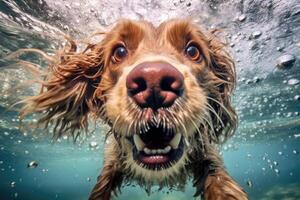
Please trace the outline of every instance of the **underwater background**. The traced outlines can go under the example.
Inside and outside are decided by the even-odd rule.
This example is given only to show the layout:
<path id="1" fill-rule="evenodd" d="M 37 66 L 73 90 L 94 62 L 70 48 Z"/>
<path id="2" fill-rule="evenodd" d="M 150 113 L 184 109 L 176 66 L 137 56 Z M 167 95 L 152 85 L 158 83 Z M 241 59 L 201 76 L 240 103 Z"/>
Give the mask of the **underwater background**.
<path id="1" fill-rule="evenodd" d="M 28 61 L 44 66 L 40 58 L 32 54 L 24 54 L 20 59 L 24 60 L 21 64 L 7 59 L 8 54 L 22 48 L 38 48 L 52 54 L 65 43 L 63 35 L 67 34 L 76 39 L 84 38 L 111 25 L 120 18 L 143 19 L 158 24 L 168 19 L 189 17 L 206 29 L 221 28 L 229 49 L 236 62 L 238 80 L 233 101 L 239 116 L 239 127 L 235 135 L 220 147 L 227 170 L 247 192 L 250 199 L 275 200 L 300 200 L 300 194 L 300 39 L 300 0 L 165 0 L 54 0 L 0 0 L 0 200 L 18 199 L 25 200 L 82 200 L 87 199 L 101 169 L 103 152 L 104 135 L 108 128 L 99 122 L 94 133 L 84 141 L 75 144 L 65 136 L 56 142 L 52 142 L 51 135 L 44 130 L 20 130 L 18 113 L 12 109 L 8 109 L 10 105 L 25 96 L 39 90 L 29 86 L 22 89 L 18 88 L 32 78 L 22 67 Z M 150 196 L 137 185 L 124 185 L 122 192 L 116 199 L 121 200 L 134 199 L 157 200 L 178 200 L 193 199 L 194 190 L 189 182 L 184 191 L 153 188 Z M 36 121 L 34 116 L 27 121 Z"/>

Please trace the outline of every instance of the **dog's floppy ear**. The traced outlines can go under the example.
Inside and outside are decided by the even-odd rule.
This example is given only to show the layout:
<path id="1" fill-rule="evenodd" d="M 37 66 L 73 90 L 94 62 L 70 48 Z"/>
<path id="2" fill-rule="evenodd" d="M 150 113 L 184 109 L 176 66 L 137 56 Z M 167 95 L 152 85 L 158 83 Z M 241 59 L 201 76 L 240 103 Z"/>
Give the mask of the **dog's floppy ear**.
<path id="1" fill-rule="evenodd" d="M 236 76 L 235 65 L 230 55 L 226 52 L 224 43 L 220 42 L 213 32 L 210 37 L 208 42 L 209 48 L 209 58 L 208 64 L 212 72 L 214 77 L 212 78 L 214 86 L 211 90 L 208 99 L 209 102 L 216 112 L 216 114 L 211 114 L 213 122 L 216 142 L 224 141 L 233 134 L 237 126 L 237 116 L 235 111 L 231 104 L 231 96 L 236 83 Z"/>
<path id="2" fill-rule="evenodd" d="M 54 137 L 58 137 L 62 135 L 72 135 L 75 140 L 78 137 L 81 130 L 87 130 L 88 122 L 88 114 L 96 112 L 96 107 L 98 111 L 102 104 L 101 100 L 95 97 L 95 92 L 100 81 L 104 70 L 103 52 L 100 44 L 94 45 L 88 45 L 86 49 L 78 53 L 76 44 L 71 40 L 69 40 L 70 45 L 55 56 L 56 60 L 49 65 L 48 70 L 41 83 L 41 90 L 38 95 L 29 97 L 22 101 L 23 105 L 20 114 L 22 118 L 26 115 L 33 113 L 38 113 L 39 117 L 38 124 L 44 125 L 44 127 L 53 126 Z"/>

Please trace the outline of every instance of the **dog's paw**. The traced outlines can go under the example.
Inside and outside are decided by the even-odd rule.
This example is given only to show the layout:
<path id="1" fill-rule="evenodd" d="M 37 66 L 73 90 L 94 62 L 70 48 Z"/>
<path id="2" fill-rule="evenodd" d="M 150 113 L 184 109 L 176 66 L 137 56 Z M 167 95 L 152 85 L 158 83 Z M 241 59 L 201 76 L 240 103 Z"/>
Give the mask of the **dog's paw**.
<path id="1" fill-rule="evenodd" d="M 208 176 L 205 183 L 204 195 L 204 199 L 207 200 L 246 200 L 248 199 L 246 194 L 238 184 L 229 176 L 225 173 L 216 173 L 218 174 L 210 175 Z"/>

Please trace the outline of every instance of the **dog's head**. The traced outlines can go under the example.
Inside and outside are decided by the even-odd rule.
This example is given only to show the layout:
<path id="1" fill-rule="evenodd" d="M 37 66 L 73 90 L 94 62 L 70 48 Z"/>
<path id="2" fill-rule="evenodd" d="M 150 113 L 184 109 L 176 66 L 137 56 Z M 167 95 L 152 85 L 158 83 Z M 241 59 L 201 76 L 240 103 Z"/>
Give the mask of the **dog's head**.
<path id="1" fill-rule="evenodd" d="M 55 128 L 54 132 L 59 135 L 69 133 L 77 136 L 77 131 L 87 127 L 88 116 L 93 115 L 101 118 L 110 125 L 111 130 L 119 144 L 124 160 L 124 165 L 135 175 L 144 179 L 160 181 L 178 174 L 183 167 L 188 161 L 188 153 L 194 151 L 201 153 L 207 143 L 219 141 L 225 139 L 233 133 L 236 125 L 236 115 L 230 103 L 230 97 L 235 81 L 234 65 L 231 59 L 223 49 L 223 44 L 219 42 L 213 34 L 205 34 L 194 24 L 184 20 L 172 20 L 155 27 L 151 24 L 146 22 L 125 20 L 120 22 L 110 31 L 104 34 L 104 38 L 100 43 L 88 46 L 83 52 L 76 52 L 76 45 L 72 43 L 70 48 L 59 54 L 58 61 L 50 66 L 50 73 L 43 82 L 43 89 L 39 95 L 27 99 L 22 113 L 41 112 L 42 116 L 39 122 L 54 124 Z"/>

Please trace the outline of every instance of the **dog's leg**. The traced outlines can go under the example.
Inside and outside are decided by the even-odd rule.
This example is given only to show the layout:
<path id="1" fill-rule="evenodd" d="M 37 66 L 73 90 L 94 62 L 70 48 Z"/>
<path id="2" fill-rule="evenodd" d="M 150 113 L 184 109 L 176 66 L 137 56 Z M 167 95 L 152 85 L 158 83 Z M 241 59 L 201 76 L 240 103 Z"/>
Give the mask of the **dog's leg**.
<path id="1" fill-rule="evenodd" d="M 94 187 L 90 195 L 89 200 L 110 200 L 112 192 L 117 188 L 121 186 L 122 180 L 122 173 L 120 169 L 120 163 L 118 145 L 112 135 L 112 137 L 110 143 L 106 146 L 104 158 L 104 163 L 103 168 L 100 175 L 98 176 L 96 185 Z"/>
<path id="2" fill-rule="evenodd" d="M 228 174 L 223 167 L 223 163 L 220 157 L 214 148 L 210 147 L 206 150 L 205 157 L 199 158 L 199 154 L 193 156 L 194 160 L 192 166 L 194 177 L 194 185 L 196 188 L 196 192 L 195 196 L 202 196 L 206 200 L 248 200 L 246 193 L 242 189 Z"/>
<path id="3" fill-rule="evenodd" d="M 215 172 L 209 174 L 206 179 L 204 185 L 204 199 L 207 200 L 246 200 L 248 199 L 246 194 L 241 188 L 228 174 L 224 169 L 220 168 L 221 169 L 216 169 Z"/>

